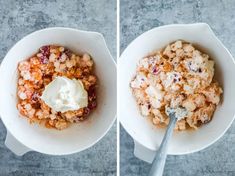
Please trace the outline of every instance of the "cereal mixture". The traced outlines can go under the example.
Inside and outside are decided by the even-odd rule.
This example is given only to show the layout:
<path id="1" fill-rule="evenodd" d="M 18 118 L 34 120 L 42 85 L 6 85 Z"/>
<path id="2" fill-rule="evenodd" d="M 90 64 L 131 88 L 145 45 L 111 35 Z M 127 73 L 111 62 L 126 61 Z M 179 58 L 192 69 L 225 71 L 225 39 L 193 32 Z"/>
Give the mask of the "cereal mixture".
<path id="1" fill-rule="evenodd" d="M 162 50 L 155 52 L 155 53 L 140 60 L 137 66 L 136 74 L 130 84 L 131 89 L 139 107 L 140 111 L 143 116 L 151 117 L 153 124 L 160 126 L 165 126 L 169 123 L 169 119 L 166 114 L 165 111 L 167 107 L 175 108 L 180 107 L 184 107 L 188 111 L 187 116 L 177 122 L 175 129 L 178 130 L 185 130 L 189 128 L 196 129 L 203 124 L 207 123 L 211 120 L 216 107 L 220 101 L 220 97 L 222 93 L 222 89 L 217 82 L 213 80 L 214 72 L 214 61 L 210 59 L 208 55 L 201 52 L 189 43 L 181 41 L 176 41 Z"/>
<path id="2" fill-rule="evenodd" d="M 97 106 L 95 89 L 97 81 L 96 77 L 93 73 L 93 61 L 91 57 L 87 54 L 77 55 L 71 52 L 71 51 L 60 46 L 49 45 L 41 47 L 37 53 L 28 59 L 20 62 L 18 66 L 19 75 L 17 92 L 18 98 L 18 102 L 17 107 L 20 113 L 24 116 L 28 118 L 30 122 L 36 122 L 40 124 L 44 124 L 48 128 L 55 128 L 61 130 L 66 128 L 72 123 L 76 123 L 85 119 L 90 113 Z M 77 79 L 81 80 L 83 84 L 85 89 L 88 93 L 88 106 L 74 111 L 68 111 L 63 113 L 54 111 L 43 102 L 40 98 L 45 87 L 47 85 L 55 78 L 59 76 L 64 76 L 70 79 Z"/>

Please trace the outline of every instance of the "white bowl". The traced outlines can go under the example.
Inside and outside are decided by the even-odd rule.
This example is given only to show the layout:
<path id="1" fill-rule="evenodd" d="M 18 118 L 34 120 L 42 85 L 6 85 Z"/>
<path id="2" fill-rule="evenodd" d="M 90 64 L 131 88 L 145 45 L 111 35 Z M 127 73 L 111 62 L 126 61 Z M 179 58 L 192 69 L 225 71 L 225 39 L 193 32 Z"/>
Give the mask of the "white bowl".
<path id="1" fill-rule="evenodd" d="M 91 146 L 101 139 L 107 132 L 115 121 L 116 111 L 116 65 L 107 47 L 103 37 L 100 33 L 83 31 L 67 28 L 47 28 L 28 35 L 21 40 L 12 47 L 5 57 L 1 65 L 0 70 L 1 79 L 0 80 L 0 113 L 2 120 L 6 127 L 8 132 L 5 144 L 14 152 L 19 155 L 21 155 L 28 151 L 32 150 L 47 154 L 58 155 L 70 154 L 81 151 Z M 50 129 L 48 129 L 36 124 L 29 124 L 26 118 L 19 117 L 19 113 L 16 107 L 16 96 L 17 66 L 18 62 L 27 58 L 36 52 L 42 45 L 55 44 L 64 46 L 75 52 L 80 53 L 87 52 L 93 57 L 95 65 L 96 74 L 99 80 L 99 86 L 97 94 L 98 98 L 98 108 L 89 116 L 88 120 L 81 123 L 75 124 L 68 128 L 61 131 Z"/>
<path id="2" fill-rule="evenodd" d="M 213 58 L 216 64 L 215 75 L 215 79 L 218 80 L 224 91 L 222 104 L 218 107 L 211 122 L 203 126 L 196 131 L 175 132 L 171 140 L 168 153 L 176 155 L 191 153 L 201 150 L 217 141 L 226 131 L 231 124 L 234 118 L 235 110 L 234 106 L 235 100 L 235 69 L 234 60 L 232 56 L 229 52 L 214 34 L 209 26 L 203 23 L 199 23 L 197 24 L 180 24 L 158 27 L 144 33 L 135 39 L 125 50 L 121 56 L 118 63 L 118 117 L 120 117 L 121 124 L 132 137 L 134 140 L 136 145 L 135 154 L 142 159 L 151 162 L 154 153 L 159 146 L 165 132 L 165 129 L 159 129 L 152 125 L 150 121 L 140 115 L 138 108 L 129 87 L 129 83 L 135 72 L 137 61 L 153 51 L 164 47 L 169 43 L 179 39 L 181 39 L 192 43 Z M 140 149 L 153 151 L 149 153 L 143 154 L 144 151 L 137 151 Z M 138 156 L 140 155 L 152 155 L 152 156 Z"/>

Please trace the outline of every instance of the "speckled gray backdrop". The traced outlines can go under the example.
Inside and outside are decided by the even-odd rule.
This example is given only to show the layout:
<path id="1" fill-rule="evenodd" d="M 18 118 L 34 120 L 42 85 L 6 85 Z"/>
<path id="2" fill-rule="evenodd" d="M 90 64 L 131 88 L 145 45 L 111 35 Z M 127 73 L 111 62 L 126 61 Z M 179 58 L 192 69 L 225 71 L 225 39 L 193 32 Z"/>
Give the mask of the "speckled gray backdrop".
<path id="1" fill-rule="evenodd" d="M 154 27 L 167 24 L 178 23 L 184 23 L 205 22 L 209 24 L 219 38 L 231 52 L 234 57 L 235 55 L 235 0 L 147 0 L 143 1 L 125 0 L 121 0 L 121 6 L 121 51 L 123 51 L 131 41 L 144 32 Z M 233 124 L 226 134 L 217 142 L 208 148 L 198 153 L 181 156 L 169 156 L 166 163 L 164 176 L 235 176 L 235 122 Z M 121 127 L 121 176 L 146 176 L 150 168 L 150 165 L 134 157 L 133 152 L 133 142 L 130 136 Z"/>
<path id="2" fill-rule="evenodd" d="M 2 59 L 10 48 L 19 40 L 26 35 L 36 30 L 47 27 L 62 26 L 75 28 L 85 30 L 97 31 L 103 34 L 113 57 L 115 58 L 116 54 L 116 0 L 52 0 L 48 1 L 42 0 L 0 0 L 0 58 Z M 4 142 L 6 133 L 7 132 L 0 119 L 0 176 L 33 176 L 37 175 L 44 176 L 78 176 L 107 176 L 116 175 L 116 125 L 114 125 L 107 135 L 100 141 L 96 145 L 85 151 L 80 153 L 71 155 L 54 157 L 34 152 L 28 153 L 21 157 L 16 156 L 5 147 Z"/>

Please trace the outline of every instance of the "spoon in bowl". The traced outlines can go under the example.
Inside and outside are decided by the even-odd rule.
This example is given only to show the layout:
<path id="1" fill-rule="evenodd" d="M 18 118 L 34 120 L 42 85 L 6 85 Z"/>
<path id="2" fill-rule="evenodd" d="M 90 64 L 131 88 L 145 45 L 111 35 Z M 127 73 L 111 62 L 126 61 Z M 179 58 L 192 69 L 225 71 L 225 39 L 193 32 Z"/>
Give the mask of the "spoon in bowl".
<path id="1" fill-rule="evenodd" d="M 185 108 L 181 107 L 173 108 L 167 107 L 166 110 L 166 114 L 169 116 L 170 120 L 169 124 L 166 131 L 165 135 L 158 150 L 156 154 L 153 163 L 152 161 L 152 166 L 150 172 L 149 171 L 149 176 L 162 176 L 167 155 L 168 144 L 173 132 L 173 130 L 177 121 L 183 118 L 187 115 L 187 111 Z"/>

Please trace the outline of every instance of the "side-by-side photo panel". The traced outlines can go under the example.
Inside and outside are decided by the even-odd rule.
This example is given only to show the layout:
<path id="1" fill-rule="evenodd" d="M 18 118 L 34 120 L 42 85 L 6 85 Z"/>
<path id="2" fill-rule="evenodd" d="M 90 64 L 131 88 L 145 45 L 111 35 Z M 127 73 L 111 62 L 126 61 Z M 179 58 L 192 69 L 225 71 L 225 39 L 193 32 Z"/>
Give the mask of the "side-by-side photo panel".
<path id="1" fill-rule="evenodd" d="M 121 55 L 118 61 L 118 117 L 120 121 L 120 175 L 125 176 L 142 175 L 156 176 L 205 175 L 235 175 L 234 163 L 230 158 L 235 156 L 233 136 L 235 127 L 233 123 L 235 110 L 232 106 L 235 101 L 235 79 L 233 75 L 235 71 L 234 59 L 235 49 L 232 44 L 235 39 L 231 37 L 234 32 L 232 13 L 235 3 L 228 1 L 177 1 L 138 1 L 120 0 L 120 49 Z"/>
<path id="2" fill-rule="evenodd" d="M 76 0 L 66 1 L 60 0 L 50 1 L 36 0 L 8 1 L 0 0 L 1 43 L 0 50 L 1 61 L 0 70 L 0 113 L 1 117 L 0 126 L 0 176 L 7 176 L 13 175 L 22 176 L 51 175 L 66 176 L 73 176 L 78 175 L 82 176 L 95 175 L 101 176 L 106 175 L 115 176 L 117 171 L 117 141 L 116 118 L 116 89 L 117 85 L 116 74 L 116 30 L 117 24 L 116 1 L 101 0 L 97 1 L 84 1 Z"/>

